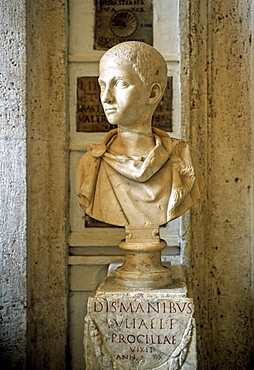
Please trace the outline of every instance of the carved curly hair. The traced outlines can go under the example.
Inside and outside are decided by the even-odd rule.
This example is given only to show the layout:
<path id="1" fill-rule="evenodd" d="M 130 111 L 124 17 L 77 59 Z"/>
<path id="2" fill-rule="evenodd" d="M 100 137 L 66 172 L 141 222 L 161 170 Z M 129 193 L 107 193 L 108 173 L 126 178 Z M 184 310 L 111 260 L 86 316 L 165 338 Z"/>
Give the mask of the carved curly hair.
<path id="1" fill-rule="evenodd" d="M 142 82 L 146 85 L 151 85 L 152 83 L 156 83 L 160 84 L 163 94 L 166 88 L 167 80 L 167 66 L 165 61 L 163 57 L 156 49 L 149 45 L 145 43 L 136 41 L 129 41 L 127 42 L 123 42 L 114 46 L 105 53 L 101 59 L 101 62 L 114 59 L 124 59 L 129 61 L 136 72 L 139 76 Z"/>

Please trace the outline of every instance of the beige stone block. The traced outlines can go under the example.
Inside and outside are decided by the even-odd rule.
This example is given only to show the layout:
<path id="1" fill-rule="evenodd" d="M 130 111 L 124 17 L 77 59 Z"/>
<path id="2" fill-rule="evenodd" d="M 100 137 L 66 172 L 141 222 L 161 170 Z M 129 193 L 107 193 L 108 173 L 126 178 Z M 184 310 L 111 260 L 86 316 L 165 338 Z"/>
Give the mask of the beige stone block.
<path id="1" fill-rule="evenodd" d="M 116 285 L 116 279 L 112 276 L 103 281 L 99 288 L 88 298 L 88 313 L 85 319 L 85 335 L 84 339 L 86 362 L 86 368 L 90 370 L 109 369 L 123 370 L 140 369 L 144 370 L 167 369 L 196 369 L 196 334 L 193 299 L 190 297 L 191 293 L 184 279 L 182 267 L 175 265 L 172 270 L 173 274 L 173 281 L 171 289 L 142 290 L 137 288 L 133 290 Z"/>

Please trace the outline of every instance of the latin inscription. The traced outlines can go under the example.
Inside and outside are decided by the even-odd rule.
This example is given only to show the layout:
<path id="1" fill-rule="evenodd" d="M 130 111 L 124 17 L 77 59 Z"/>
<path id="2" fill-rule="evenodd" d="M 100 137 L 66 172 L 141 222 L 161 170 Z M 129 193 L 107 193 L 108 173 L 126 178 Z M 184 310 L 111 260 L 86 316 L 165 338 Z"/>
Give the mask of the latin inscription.
<path id="1" fill-rule="evenodd" d="M 158 302 L 154 303 L 148 302 L 146 304 L 139 302 L 130 302 L 114 301 L 110 302 L 106 301 L 100 301 L 96 300 L 98 301 L 94 301 L 94 312 L 108 312 L 117 313 L 115 312 L 121 313 L 125 312 L 136 313 L 154 313 L 152 312 L 167 314 L 175 313 L 179 312 L 183 313 L 192 314 L 193 312 L 192 307 L 192 303 L 188 302 L 176 302 L 172 301 L 166 302 Z"/>
<path id="2" fill-rule="evenodd" d="M 149 301 L 145 300 L 110 300 L 98 299 L 91 300 L 89 307 L 90 313 L 94 320 L 92 325 L 98 325 L 98 330 L 103 336 L 103 341 L 116 364 L 123 363 L 126 369 L 132 369 L 133 364 L 148 362 L 150 368 L 160 366 L 181 357 L 181 361 L 186 355 L 191 338 L 192 327 L 193 305 L 191 299 Z"/>
<path id="3" fill-rule="evenodd" d="M 132 40 L 145 42 L 151 45 L 153 44 L 153 5 L 152 0 L 148 1 L 140 0 L 117 0 L 113 1 L 95 0 L 95 24 L 94 47 L 95 50 L 106 50 L 119 43 L 124 41 L 128 41 Z"/>
<path id="4" fill-rule="evenodd" d="M 100 89 L 97 81 L 98 77 L 79 77 L 77 80 L 77 98 L 76 121 L 76 126 L 77 132 L 106 132 L 115 127 L 114 125 L 110 125 L 104 113 L 100 100 Z M 152 125 L 155 127 L 160 128 L 168 132 L 172 132 L 172 99 L 173 95 L 172 88 L 172 77 L 168 77 L 167 87 L 163 97 L 154 114 L 152 121 Z"/>
<path id="5" fill-rule="evenodd" d="M 81 77 L 77 79 L 77 110 L 76 114 L 77 122 L 77 132 L 104 132 L 110 130 L 110 125 L 107 120 L 102 107 L 99 96 L 100 92 L 99 86 L 97 81 L 98 77 Z"/>

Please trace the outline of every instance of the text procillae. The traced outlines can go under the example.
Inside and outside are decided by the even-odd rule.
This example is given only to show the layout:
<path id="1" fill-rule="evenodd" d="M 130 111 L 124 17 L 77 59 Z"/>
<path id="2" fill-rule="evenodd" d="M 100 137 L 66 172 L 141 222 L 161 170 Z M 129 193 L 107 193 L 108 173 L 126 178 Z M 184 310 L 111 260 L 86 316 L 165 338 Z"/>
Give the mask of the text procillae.
<path id="1" fill-rule="evenodd" d="M 132 344 L 136 343 L 139 344 L 141 343 L 150 345 L 157 344 L 176 344 L 176 337 L 174 334 L 172 337 L 160 335 L 150 335 L 146 334 L 146 335 L 142 334 L 136 335 L 130 334 L 126 335 L 126 336 L 122 334 L 112 333 L 111 341 L 114 342 L 122 343 L 127 344 Z"/>

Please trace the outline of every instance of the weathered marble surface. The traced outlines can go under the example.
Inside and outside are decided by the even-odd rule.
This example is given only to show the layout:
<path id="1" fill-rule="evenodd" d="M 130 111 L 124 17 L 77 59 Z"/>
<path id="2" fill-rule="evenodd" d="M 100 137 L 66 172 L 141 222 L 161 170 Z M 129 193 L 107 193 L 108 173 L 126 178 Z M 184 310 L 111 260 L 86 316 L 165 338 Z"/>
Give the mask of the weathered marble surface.
<path id="1" fill-rule="evenodd" d="M 110 369 L 140 369 L 144 370 L 153 369 L 196 369 L 196 338 L 193 299 L 185 281 L 182 266 L 172 266 L 173 278 L 172 288 L 157 289 L 152 291 L 144 290 L 129 290 L 117 285 L 114 276 L 107 277 L 90 297 L 88 303 L 88 313 L 85 319 L 85 337 L 84 344 L 87 370 Z"/>

